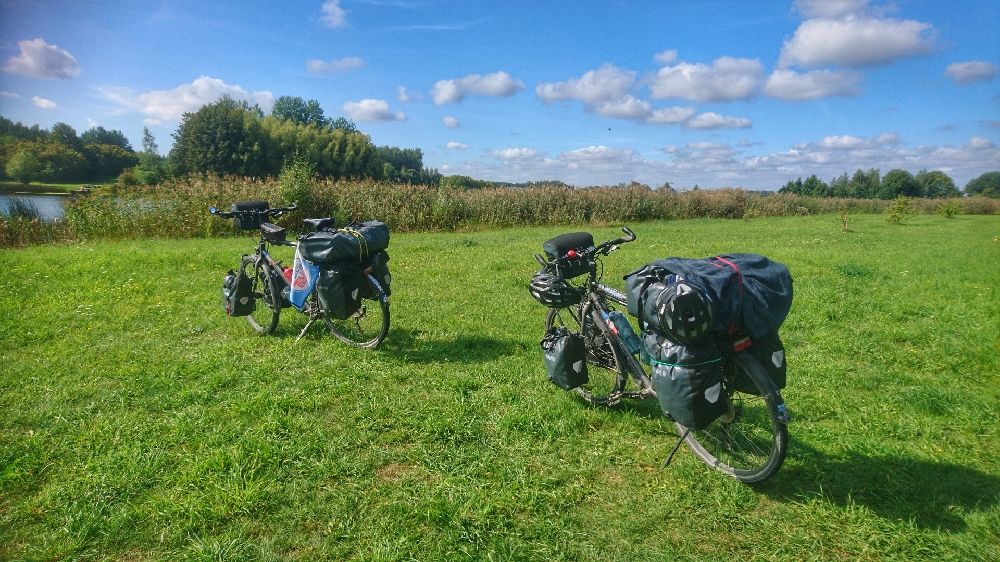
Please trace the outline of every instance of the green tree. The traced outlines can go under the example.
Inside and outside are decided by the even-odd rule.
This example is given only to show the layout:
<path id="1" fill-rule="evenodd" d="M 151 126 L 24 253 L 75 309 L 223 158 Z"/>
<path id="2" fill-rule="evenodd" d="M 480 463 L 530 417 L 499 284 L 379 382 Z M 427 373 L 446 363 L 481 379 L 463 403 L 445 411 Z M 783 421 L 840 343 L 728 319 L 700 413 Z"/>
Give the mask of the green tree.
<path id="1" fill-rule="evenodd" d="M 123 170 L 135 166 L 139 161 L 139 156 L 132 151 L 127 150 L 118 145 L 110 144 L 89 143 L 84 145 L 82 154 L 88 162 L 90 167 L 89 179 L 95 179 L 102 180 L 106 178 L 118 176 Z"/>
<path id="2" fill-rule="evenodd" d="M 922 170 L 918 172 L 915 178 L 924 196 L 930 198 L 938 198 L 957 197 L 961 195 L 954 182 L 948 175 L 943 172 L 936 170 L 932 171 Z"/>
<path id="3" fill-rule="evenodd" d="M 912 197 L 922 197 L 923 193 L 921 187 L 912 174 L 905 170 L 901 169 L 893 169 L 882 179 L 881 186 L 878 192 L 879 198 L 885 200 L 894 199 L 899 196 Z"/>
<path id="4" fill-rule="evenodd" d="M 100 144 L 117 146 L 129 152 L 134 152 L 130 142 L 121 131 L 116 130 L 108 131 L 101 126 L 97 126 L 86 131 L 80 135 L 80 142 L 85 146 L 89 144 Z"/>
<path id="5" fill-rule="evenodd" d="M 352 121 L 343 117 L 339 117 L 331 122 L 330 122 L 329 126 L 334 129 L 344 131 L 348 133 L 358 133 L 360 132 Z"/>
<path id="6" fill-rule="evenodd" d="M 20 150 L 13 154 L 6 163 L 5 171 L 8 176 L 21 183 L 26 184 L 38 178 L 42 169 L 42 165 L 29 146 L 23 146 Z"/>
<path id="7" fill-rule="evenodd" d="M 4 117 L 0 116 L 0 137 L 9 137 L 31 141 L 44 140 L 48 134 L 48 131 L 42 129 L 36 124 L 31 127 L 28 127 L 19 122 L 15 123 L 11 120 Z"/>
<path id="8" fill-rule="evenodd" d="M 202 173 L 260 175 L 259 162 L 255 157 L 260 149 L 259 122 L 263 115 L 258 106 L 249 106 L 245 101 L 237 102 L 226 95 L 215 103 L 206 105 L 193 113 L 184 113 L 177 132 L 173 135 L 176 140 L 168 158 L 177 174 Z"/>
<path id="9" fill-rule="evenodd" d="M 154 137 L 146 126 L 144 127 L 142 140 L 143 150 L 138 156 L 138 165 L 131 171 L 137 183 L 145 185 L 154 185 L 164 180 L 168 175 L 166 168 L 166 158 L 158 153 L 158 147 Z"/>
<path id="10" fill-rule="evenodd" d="M 830 196 L 830 189 L 828 185 L 815 174 L 813 174 L 802 183 L 801 194 L 814 197 L 826 197 Z"/>
<path id="11" fill-rule="evenodd" d="M 75 151 L 80 152 L 83 145 L 75 130 L 70 126 L 61 122 L 54 125 L 46 140 L 52 143 L 61 143 Z"/>
<path id="12" fill-rule="evenodd" d="M 830 192 L 832 197 L 838 197 L 842 198 L 855 197 L 855 195 L 850 188 L 850 182 L 847 173 L 845 172 L 832 180 L 830 184 Z"/>
<path id="13" fill-rule="evenodd" d="M 324 117 L 324 113 L 317 100 L 311 100 L 305 101 L 301 97 L 285 96 L 281 96 L 276 101 L 272 109 L 271 116 L 281 120 L 290 120 L 294 123 L 300 125 L 310 125 L 314 124 L 319 127 L 323 127 L 328 124 L 328 120 Z"/>
<path id="14" fill-rule="evenodd" d="M 881 185 L 880 170 L 872 168 L 866 173 L 859 168 L 854 174 L 849 182 L 848 190 L 854 193 L 854 197 L 865 199 L 872 199 L 877 197 Z"/>
<path id="15" fill-rule="evenodd" d="M 802 195 L 802 191 L 803 183 L 801 177 L 796 180 L 789 180 L 783 187 L 779 189 L 779 193 L 785 193 L 798 195 Z"/>
<path id="16" fill-rule="evenodd" d="M 969 181 L 966 185 L 964 189 L 965 194 L 969 196 L 978 195 L 982 195 L 993 198 L 1000 198 L 1000 171 L 994 171 L 985 173 Z"/>
<path id="17" fill-rule="evenodd" d="M 46 141 L 39 144 L 35 153 L 42 166 L 42 170 L 38 179 L 50 182 L 71 182 L 89 179 L 91 172 L 91 165 L 81 152 L 74 149 L 61 142 L 53 141 L 53 136 L 51 135 Z"/>

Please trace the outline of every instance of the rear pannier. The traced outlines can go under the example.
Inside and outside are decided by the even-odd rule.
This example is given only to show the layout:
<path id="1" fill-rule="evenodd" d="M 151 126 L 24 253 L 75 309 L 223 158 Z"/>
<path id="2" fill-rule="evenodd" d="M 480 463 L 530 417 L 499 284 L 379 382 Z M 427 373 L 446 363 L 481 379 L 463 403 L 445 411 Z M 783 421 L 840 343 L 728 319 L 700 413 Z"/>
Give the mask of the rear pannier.
<path id="1" fill-rule="evenodd" d="M 356 265 L 342 263 L 323 266 L 320 270 L 319 278 L 317 282 L 316 289 L 322 308 L 332 317 L 343 320 L 348 318 L 360 309 L 361 303 L 361 292 L 364 281 L 363 273 Z"/>
<path id="2" fill-rule="evenodd" d="M 266 211 L 270 208 L 268 201 L 256 200 L 233 203 L 231 206 L 231 211 L 238 214 L 234 218 L 235 225 L 242 230 L 257 230 L 262 224 L 262 217 L 260 213 Z"/>
<path id="3" fill-rule="evenodd" d="M 254 312 L 255 308 L 255 301 L 253 293 L 252 280 L 241 270 L 238 274 L 231 269 L 224 277 L 222 292 L 224 309 L 228 316 L 246 316 Z"/>
<path id="4" fill-rule="evenodd" d="M 542 339 L 541 343 L 548 380 L 565 390 L 570 390 L 589 382 L 584 338 L 578 333 L 570 331 L 564 327 L 552 327 Z"/>
<path id="5" fill-rule="evenodd" d="M 304 258 L 315 264 L 328 264 L 347 261 L 359 263 L 388 248 L 390 235 L 388 227 L 380 221 L 369 221 L 361 224 L 351 224 L 335 231 L 327 231 L 311 232 L 299 237 L 299 250 Z"/>
<path id="6" fill-rule="evenodd" d="M 721 415 L 727 413 L 729 405 L 723 385 L 722 355 L 711 337 L 684 345 L 679 345 L 650 330 L 644 337 L 643 358 L 648 360 L 652 368 L 651 376 L 654 388 L 662 410 L 674 420 L 692 430 L 704 429 Z"/>
<path id="7" fill-rule="evenodd" d="M 543 243 L 543 249 L 549 260 L 565 257 L 570 250 L 588 249 L 594 246 L 594 240 L 592 234 L 585 232 L 575 232 L 557 236 Z M 568 279 L 588 273 L 592 266 L 592 261 L 581 259 L 579 260 L 571 260 L 568 265 L 557 267 L 555 273 L 564 278 Z"/>
<path id="8" fill-rule="evenodd" d="M 786 375 L 787 369 L 784 346 L 777 332 L 771 332 L 761 337 L 753 340 L 751 345 L 747 350 L 765 370 L 778 390 L 784 389 L 786 385 Z M 758 395 L 757 386 L 750 381 L 743 371 L 739 371 L 734 384 L 736 390 L 750 394 Z"/>
<path id="9" fill-rule="evenodd" d="M 372 255 L 367 262 L 372 266 L 372 270 L 371 274 L 376 280 L 383 290 L 386 296 L 391 296 L 391 276 L 387 263 L 390 259 L 388 253 L 384 250 Z M 378 295 L 371 295 L 374 297 Z"/>

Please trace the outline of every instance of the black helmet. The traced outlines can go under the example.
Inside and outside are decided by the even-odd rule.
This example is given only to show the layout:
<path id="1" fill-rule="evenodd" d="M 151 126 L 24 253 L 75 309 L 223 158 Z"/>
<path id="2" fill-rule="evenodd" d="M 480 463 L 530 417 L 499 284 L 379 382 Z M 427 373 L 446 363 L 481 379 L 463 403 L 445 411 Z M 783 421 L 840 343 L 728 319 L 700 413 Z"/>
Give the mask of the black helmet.
<path id="1" fill-rule="evenodd" d="M 579 302 L 581 297 L 581 291 L 568 284 L 562 277 L 548 273 L 543 270 L 538 272 L 532 277 L 529 287 L 529 292 L 541 304 L 550 308 L 564 308 Z"/>
<path id="2" fill-rule="evenodd" d="M 699 287 L 682 280 L 669 285 L 656 296 L 654 304 L 656 320 L 667 337 L 679 343 L 690 343 L 700 338 L 710 330 L 714 322 L 713 308 L 710 300 Z"/>

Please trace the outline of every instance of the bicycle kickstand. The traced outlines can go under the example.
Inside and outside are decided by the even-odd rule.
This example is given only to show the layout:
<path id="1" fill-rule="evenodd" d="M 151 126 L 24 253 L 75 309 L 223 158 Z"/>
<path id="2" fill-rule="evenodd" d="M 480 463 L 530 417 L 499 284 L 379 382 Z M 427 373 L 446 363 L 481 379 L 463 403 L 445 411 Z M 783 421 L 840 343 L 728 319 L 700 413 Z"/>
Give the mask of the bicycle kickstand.
<path id="1" fill-rule="evenodd" d="M 662 466 L 664 468 L 668 466 L 672 460 L 673 457 L 683 442 L 690 432 L 690 429 L 686 428 L 677 443 L 667 458 L 664 462 Z"/>
<path id="2" fill-rule="evenodd" d="M 297 338 L 293 343 L 297 343 L 305 334 L 308 329 L 314 321 L 314 320 L 316 320 L 311 318 L 304 327 Z"/>

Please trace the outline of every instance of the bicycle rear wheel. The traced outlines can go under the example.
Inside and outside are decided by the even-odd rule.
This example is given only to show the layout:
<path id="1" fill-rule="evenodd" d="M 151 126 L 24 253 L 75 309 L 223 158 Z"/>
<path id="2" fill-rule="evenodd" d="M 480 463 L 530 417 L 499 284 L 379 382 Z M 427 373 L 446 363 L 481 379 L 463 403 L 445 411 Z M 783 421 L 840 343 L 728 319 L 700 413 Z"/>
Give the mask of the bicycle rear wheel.
<path id="1" fill-rule="evenodd" d="M 276 328 L 279 320 L 282 303 L 281 291 L 272 274 L 271 267 L 266 261 L 254 255 L 243 256 L 241 267 L 245 273 L 252 268 L 252 275 L 248 274 L 252 279 L 253 295 L 258 304 L 254 312 L 247 316 L 248 323 L 261 335 L 271 334 Z"/>
<path id="2" fill-rule="evenodd" d="M 688 433 L 684 441 L 694 454 L 707 465 L 745 483 L 757 483 L 767 479 L 780 469 L 786 454 L 788 414 L 780 394 L 769 376 L 754 358 L 744 351 L 727 358 L 725 384 L 733 410 L 716 420 L 706 428 Z M 675 422 L 678 431 L 683 435 L 687 428 Z"/>
<path id="3" fill-rule="evenodd" d="M 389 329 L 390 317 L 388 299 L 367 274 L 364 281 L 365 287 L 361 299 L 361 306 L 355 313 L 345 319 L 337 319 L 324 310 L 323 318 L 331 334 L 343 343 L 362 348 L 373 348 L 380 344 L 385 338 Z"/>
<path id="4" fill-rule="evenodd" d="M 562 327 L 583 334 L 587 352 L 588 373 L 589 383 L 574 389 L 587 403 L 609 406 L 617 403 L 621 398 L 617 395 L 624 390 L 628 377 L 624 364 L 625 352 L 613 336 L 606 332 L 607 326 L 599 326 L 589 314 L 581 320 L 580 313 L 582 305 L 578 304 L 562 309 L 549 309 L 546 319 L 546 334 L 553 326 Z"/>

